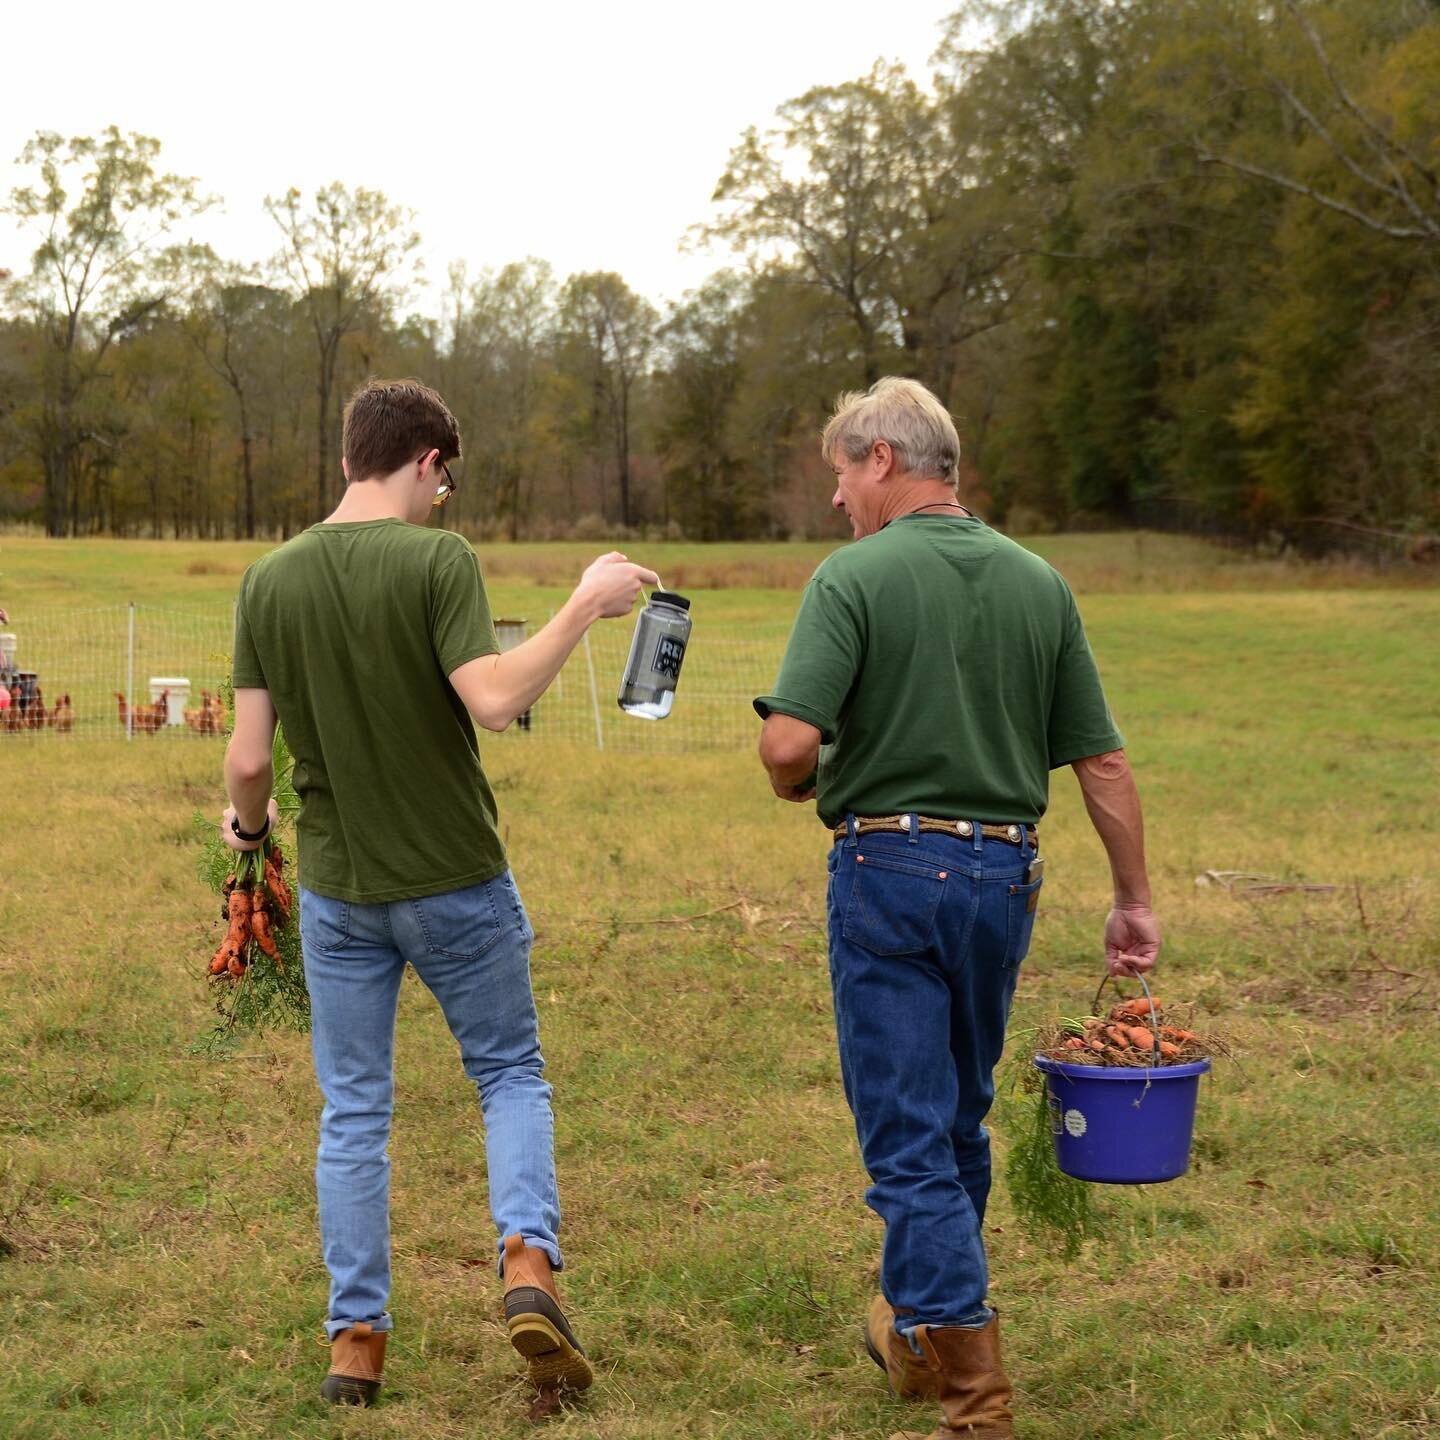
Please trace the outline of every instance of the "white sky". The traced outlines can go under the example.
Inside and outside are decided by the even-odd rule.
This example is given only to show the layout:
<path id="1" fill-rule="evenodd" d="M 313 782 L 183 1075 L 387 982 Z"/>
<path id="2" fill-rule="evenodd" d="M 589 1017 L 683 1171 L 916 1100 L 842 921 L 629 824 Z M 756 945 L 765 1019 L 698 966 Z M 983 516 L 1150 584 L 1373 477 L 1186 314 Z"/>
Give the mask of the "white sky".
<path id="1" fill-rule="evenodd" d="M 427 281 L 443 286 L 449 261 L 463 258 L 473 270 L 535 255 L 551 261 L 559 278 L 578 270 L 612 269 L 653 300 L 674 299 L 728 261 L 728 252 L 681 254 L 686 229 L 713 217 L 712 188 L 746 125 L 768 126 L 776 106 L 811 87 L 859 77 L 877 58 L 898 59 L 923 80 L 951 5 L 942 0 L 729 0 L 729 4 L 533 1 L 529 6 L 413 0 L 402 4 L 167 0 L 76 0 L 53 11 L 37 5 L 8 6 L 0 40 L 5 56 L 0 92 L 0 195 L 7 197 L 21 173 L 11 162 L 37 128 L 92 135 L 111 123 L 160 138 L 163 168 L 197 177 L 225 206 L 195 229 L 227 258 L 258 261 L 275 251 L 278 234 L 261 201 L 295 184 L 306 192 L 334 179 L 375 188 L 416 212 Z M 0 217 L 0 267 L 27 268 L 29 248 L 8 217 Z"/>

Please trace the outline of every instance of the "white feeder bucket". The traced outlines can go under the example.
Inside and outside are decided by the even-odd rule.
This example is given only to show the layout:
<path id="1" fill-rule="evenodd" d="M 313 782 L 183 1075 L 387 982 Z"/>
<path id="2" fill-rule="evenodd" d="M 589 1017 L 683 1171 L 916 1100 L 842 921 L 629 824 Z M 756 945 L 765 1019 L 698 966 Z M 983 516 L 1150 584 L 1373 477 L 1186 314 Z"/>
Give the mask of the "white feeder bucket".
<path id="1" fill-rule="evenodd" d="M 191 687 L 188 677 L 151 677 L 149 681 L 150 699 L 152 704 L 159 702 L 162 693 L 168 689 L 166 726 L 180 726 L 184 723 L 182 711 L 188 704 Z"/>

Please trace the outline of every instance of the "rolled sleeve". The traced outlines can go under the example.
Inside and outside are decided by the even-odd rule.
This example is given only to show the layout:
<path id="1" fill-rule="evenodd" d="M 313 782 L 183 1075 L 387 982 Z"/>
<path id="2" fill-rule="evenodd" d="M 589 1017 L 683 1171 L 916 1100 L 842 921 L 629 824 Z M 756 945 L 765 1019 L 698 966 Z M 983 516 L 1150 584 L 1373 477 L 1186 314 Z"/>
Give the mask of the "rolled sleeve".
<path id="1" fill-rule="evenodd" d="M 834 743 L 844 707 L 863 664 L 865 641 L 865 625 L 846 600 L 819 575 L 807 585 L 772 693 L 757 697 L 752 704 L 762 719 L 773 713 L 784 713 L 817 727 L 825 744 Z"/>

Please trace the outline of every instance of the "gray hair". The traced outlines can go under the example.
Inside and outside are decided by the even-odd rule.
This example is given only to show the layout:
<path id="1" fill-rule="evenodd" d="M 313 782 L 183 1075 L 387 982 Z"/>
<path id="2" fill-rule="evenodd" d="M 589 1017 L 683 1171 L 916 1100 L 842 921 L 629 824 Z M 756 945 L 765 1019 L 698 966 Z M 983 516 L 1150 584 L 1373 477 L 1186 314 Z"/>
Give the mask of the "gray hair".
<path id="1" fill-rule="evenodd" d="M 923 478 L 936 478 L 956 487 L 961 445 L 951 416 L 933 393 L 914 379 L 883 377 L 866 392 L 846 392 L 838 397 L 833 414 L 822 431 L 821 444 L 827 462 L 832 460 L 838 447 L 851 462 L 865 458 L 877 440 L 885 440 L 896 454 L 896 470 Z"/>

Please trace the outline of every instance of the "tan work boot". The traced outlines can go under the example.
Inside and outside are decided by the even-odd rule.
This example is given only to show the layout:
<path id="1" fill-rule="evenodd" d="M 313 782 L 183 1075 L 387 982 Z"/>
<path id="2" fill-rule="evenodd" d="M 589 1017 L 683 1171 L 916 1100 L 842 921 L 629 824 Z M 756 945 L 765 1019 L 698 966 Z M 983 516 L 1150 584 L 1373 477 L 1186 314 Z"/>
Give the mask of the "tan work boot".
<path id="1" fill-rule="evenodd" d="M 906 1398 L 922 1397 L 935 1398 L 939 1392 L 938 1377 L 927 1359 L 913 1350 L 904 1337 L 897 1333 L 894 1327 L 894 1311 L 884 1296 L 877 1296 L 871 1305 L 867 1319 L 865 1344 L 868 1354 L 886 1373 L 890 1388 L 895 1395 Z"/>
<path id="2" fill-rule="evenodd" d="M 583 1350 L 563 1314 L 548 1255 L 543 1250 L 525 1245 L 521 1236 L 515 1233 L 504 1239 L 503 1268 L 505 1291 L 505 1315 L 512 1345 L 528 1360 L 528 1379 L 538 1387 L 561 1386 L 580 1391 L 590 1386 L 594 1376 Z"/>
<path id="3" fill-rule="evenodd" d="M 942 1422 L 928 1437 L 912 1432 L 897 1434 L 891 1440 L 1013 1440 L 1013 1424 L 1010 1407 L 1011 1387 L 1001 1364 L 998 1315 L 984 1329 L 917 1327 L 915 1334 L 922 1351 L 938 1375 Z"/>
<path id="4" fill-rule="evenodd" d="M 331 1368 L 321 1388 L 322 1398 L 337 1404 L 368 1406 L 373 1404 L 380 1388 L 388 1332 L 376 1332 L 368 1322 L 360 1322 L 336 1335 L 331 1343 Z"/>

